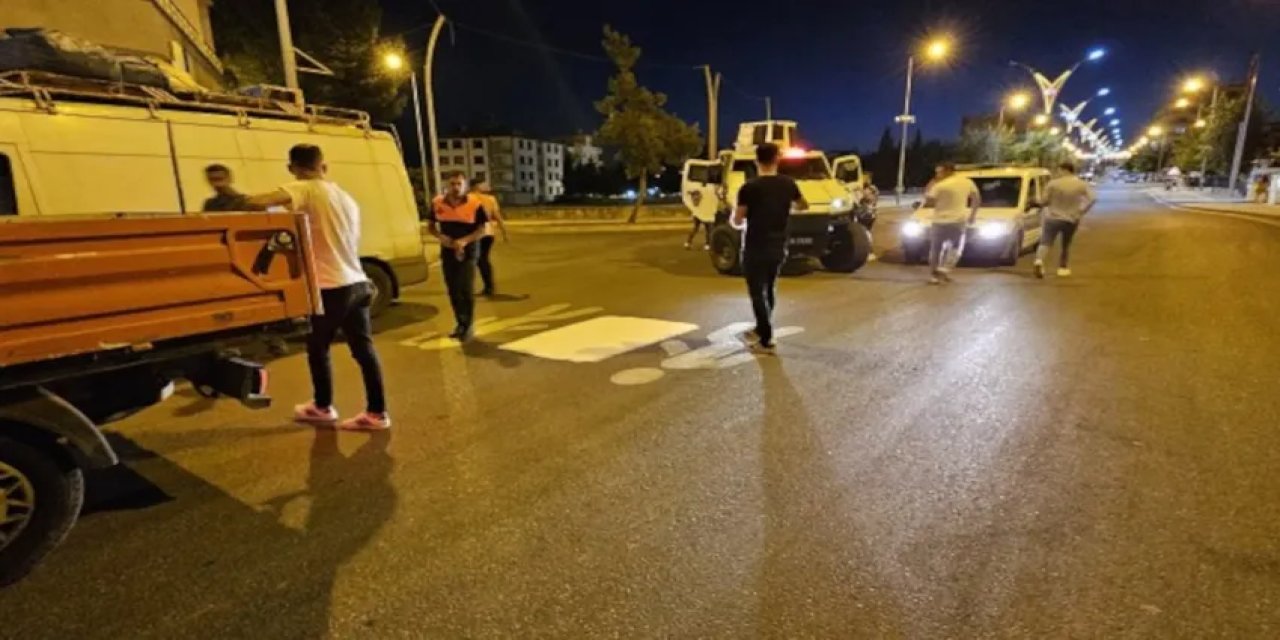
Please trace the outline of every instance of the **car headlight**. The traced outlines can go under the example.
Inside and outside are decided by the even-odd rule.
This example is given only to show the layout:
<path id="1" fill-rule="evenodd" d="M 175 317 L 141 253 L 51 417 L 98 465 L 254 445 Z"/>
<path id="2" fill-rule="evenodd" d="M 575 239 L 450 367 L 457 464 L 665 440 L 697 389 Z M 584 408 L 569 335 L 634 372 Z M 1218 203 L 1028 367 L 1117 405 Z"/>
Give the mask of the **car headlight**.
<path id="1" fill-rule="evenodd" d="M 901 230 L 904 237 L 911 238 L 917 238 L 924 235 L 926 227 L 918 221 L 909 221 L 904 223 Z"/>
<path id="2" fill-rule="evenodd" d="M 846 205 L 845 199 L 840 198 L 836 198 L 831 201 L 830 205 L 831 211 L 837 211 L 843 209 Z"/>
<path id="3" fill-rule="evenodd" d="M 998 222 L 991 221 L 980 223 L 977 228 L 978 236 L 984 239 L 993 239 L 1005 236 L 1010 232 L 1010 224 L 1003 222 Z"/>

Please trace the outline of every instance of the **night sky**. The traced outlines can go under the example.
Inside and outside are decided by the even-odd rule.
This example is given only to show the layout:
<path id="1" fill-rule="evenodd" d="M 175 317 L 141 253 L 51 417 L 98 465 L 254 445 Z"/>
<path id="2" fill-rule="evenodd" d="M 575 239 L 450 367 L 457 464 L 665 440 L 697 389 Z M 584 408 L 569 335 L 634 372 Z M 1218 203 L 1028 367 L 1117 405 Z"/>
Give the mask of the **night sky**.
<path id="1" fill-rule="evenodd" d="M 764 118 L 763 94 L 773 96 L 775 117 L 798 120 L 806 138 L 826 149 L 870 148 L 900 110 L 909 47 L 933 31 L 954 34 L 957 49 L 949 66 L 918 72 L 914 111 L 925 137 L 956 138 L 962 115 L 994 112 L 1001 95 L 1016 87 L 1034 88 L 1027 73 L 1007 66 L 1015 58 L 1055 76 L 1095 46 L 1107 47 L 1107 59 L 1084 66 L 1066 87 L 1064 101 L 1074 103 L 1107 85 L 1114 93 L 1089 105 L 1084 117 L 1099 116 L 1102 106 L 1116 106 L 1127 139 L 1146 124 L 1163 100 L 1170 100 L 1178 79 L 1193 71 L 1216 71 L 1227 82 L 1244 78 L 1250 50 L 1263 53 L 1260 95 L 1273 104 L 1280 104 L 1280 0 L 1081 0 L 1077 2 L 978 0 L 968 2 L 797 0 L 788 3 L 735 0 L 435 0 L 457 26 L 443 36 L 437 55 L 437 102 L 442 133 L 460 126 L 505 126 L 546 137 L 593 130 L 599 122 L 591 103 L 603 94 L 612 67 L 599 60 L 602 24 L 612 24 L 643 48 L 640 82 L 670 96 L 669 108 L 686 120 L 706 124 L 703 74 L 692 66 L 708 63 L 724 74 L 720 113 L 722 147 L 739 121 Z M 386 33 L 404 33 L 411 47 L 422 48 L 434 10 L 428 0 L 382 0 Z"/>

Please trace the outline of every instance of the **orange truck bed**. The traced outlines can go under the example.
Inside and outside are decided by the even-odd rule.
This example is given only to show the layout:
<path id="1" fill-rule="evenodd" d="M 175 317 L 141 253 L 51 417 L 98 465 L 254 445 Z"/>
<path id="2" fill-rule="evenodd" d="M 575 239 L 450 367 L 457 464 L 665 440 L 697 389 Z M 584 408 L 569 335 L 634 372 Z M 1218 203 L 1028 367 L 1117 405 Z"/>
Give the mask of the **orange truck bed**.
<path id="1" fill-rule="evenodd" d="M 18 219 L 0 220 L 0 368 L 104 351 L 148 351 L 158 342 L 291 322 L 300 324 L 316 311 L 318 300 L 306 220 L 301 215 L 273 213 L 143 216 L 139 217 Z"/>

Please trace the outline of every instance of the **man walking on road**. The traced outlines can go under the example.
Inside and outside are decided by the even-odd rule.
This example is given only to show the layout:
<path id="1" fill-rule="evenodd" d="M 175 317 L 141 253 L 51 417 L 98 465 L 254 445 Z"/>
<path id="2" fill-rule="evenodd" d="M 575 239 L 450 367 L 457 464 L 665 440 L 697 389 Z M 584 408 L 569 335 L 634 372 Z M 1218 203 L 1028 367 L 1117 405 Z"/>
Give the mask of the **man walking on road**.
<path id="1" fill-rule="evenodd" d="M 471 338 L 474 308 L 474 284 L 479 241 L 484 235 L 489 217 L 480 198 L 468 192 L 466 177 L 458 171 L 447 177 L 445 193 L 433 198 L 428 219 L 430 234 L 440 242 L 442 268 L 457 326 L 449 336 L 463 342 Z"/>
<path id="2" fill-rule="evenodd" d="M 958 261 L 963 250 L 967 228 L 974 223 L 978 210 L 981 206 L 981 196 L 976 184 L 969 178 L 957 175 L 954 162 L 946 162 L 936 167 L 936 178 L 926 190 L 926 201 L 934 208 L 934 217 L 929 230 L 930 247 L 929 252 L 929 263 L 931 271 L 930 284 L 937 284 L 951 281 L 949 274 L 950 268 Z"/>
<path id="3" fill-rule="evenodd" d="M 756 155 L 759 174 L 741 187 L 732 221 L 734 228 L 746 228 L 743 246 L 743 267 L 757 327 L 743 335 L 749 346 L 758 353 L 771 354 L 775 352 L 772 327 L 772 313 L 776 305 L 776 281 L 787 256 L 788 224 L 792 209 L 802 211 L 808 208 L 796 182 L 789 177 L 778 175 L 779 148 L 770 142 L 757 146 Z"/>
<path id="4" fill-rule="evenodd" d="M 1056 239 L 1061 236 L 1061 247 L 1057 275 L 1061 277 L 1070 276 L 1069 255 L 1073 239 L 1080 222 L 1096 203 L 1096 193 L 1090 184 L 1076 176 L 1076 169 L 1072 163 L 1067 162 L 1060 165 L 1061 175 L 1048 183 L 1045 195 L 1044 223 L 1034 265 L 1034 273 L 1037 278 L 1045 278 L 1044 263 Z"/>
<path id="5" fill-rule="evenodd" d="M 484 236 L 480 241 L 477 265 L 483 285 L 482 296 L 491 297 L 495 295 L 495 284 L 491 259 L 492 248 L 495 243 L 495 231 L 500 231 L 506 237 L 505 223 L 501 215 L 500 208 L 497 198 L 492 193 L 486 178 L 481 174 L 472 181 L 473 193 L 480 199 L 482 207 L 488 217 L 488 221 L 485 225 Z"/>
<path id="6" fill-rule="evenodd" d="M 296 179 L 273 192 L 246 198 L 254 210 L 280 206 L 306 214 L 310 225 L 313 252 L 322 305 L 321 315 L 312 317 L 312 329 L 308 339 L 308 360 L 314 388 L 313 402 L 295 407 L 296 421 L 354 430 L 378 431 L 390 428 L 391 420 L 387 410 L 380 364 L 373 345 L 369 307 L 374 291 L 359 261 L 360 211 L 354 199 L 334 182 L 328 180 L 321 149 L 315 145 L 299 144 L 289 150 L 289 170 Z M 366 392 L 366 411 L 339 423 L 339 415 L 333 404 L 333 380 L 329 354 L 331 345 L 339 330 L 343 333 L 353 356 L 360 366 Z"/>

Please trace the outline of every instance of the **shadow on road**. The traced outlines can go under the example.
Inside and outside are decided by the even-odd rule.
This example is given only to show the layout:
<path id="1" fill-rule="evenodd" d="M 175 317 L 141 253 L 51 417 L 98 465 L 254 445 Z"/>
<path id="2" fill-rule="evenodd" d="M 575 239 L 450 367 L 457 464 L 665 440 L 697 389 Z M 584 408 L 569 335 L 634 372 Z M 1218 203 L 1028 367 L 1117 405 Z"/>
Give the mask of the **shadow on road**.
<path id="1" fill-rule="evenodd" d="M 78 529 L 90 539 L 116 534 L 110 547 L 76 547 L 89 541 L 75 535 L 26 581 L 5 594 L 0 613 L 13 637 L 84 637 L 86 621 L 92 621 L 93 637 L 166 638 L 190 637 L 331 638 L 332 600 L 339 573 L 347 562 L 366 547 L 396 509 L 396 496 L 390 480 L 393 464 L 388 452 L 390 433 L 366 435 L 317 430 L 312 441 L 305 489 L 275 497 L 262 505 L 248 504 L 170 461 L 117 435 L 112 438 L 130 465 L 91 478 L 89 511 L 100 513 Z M 101 512 L 122 510 L 157 510 L 143 518 Z M 343 453 L 338 440 L 362 441 L 350 456 Z"/>
<path id="2" fill-rule="evenodd" d="M 804 401 L 789 378 L 782 361 L 775 359 L 761 359 L 764 409 L 761 449 L 764 484 L 765 541 L 759 579 L 759 636 L 769 638 L 824 637 L 863 637 L 902 637 L 898 613 L 887 606 L 887 587 L 876 577 L 871 553 L 859 536 L 859 529 L 850 508 L 852 487 L 843 486 L 805 408 Z M 840 607 L 822 607 L 818 602 L 840 602 Z"/>

